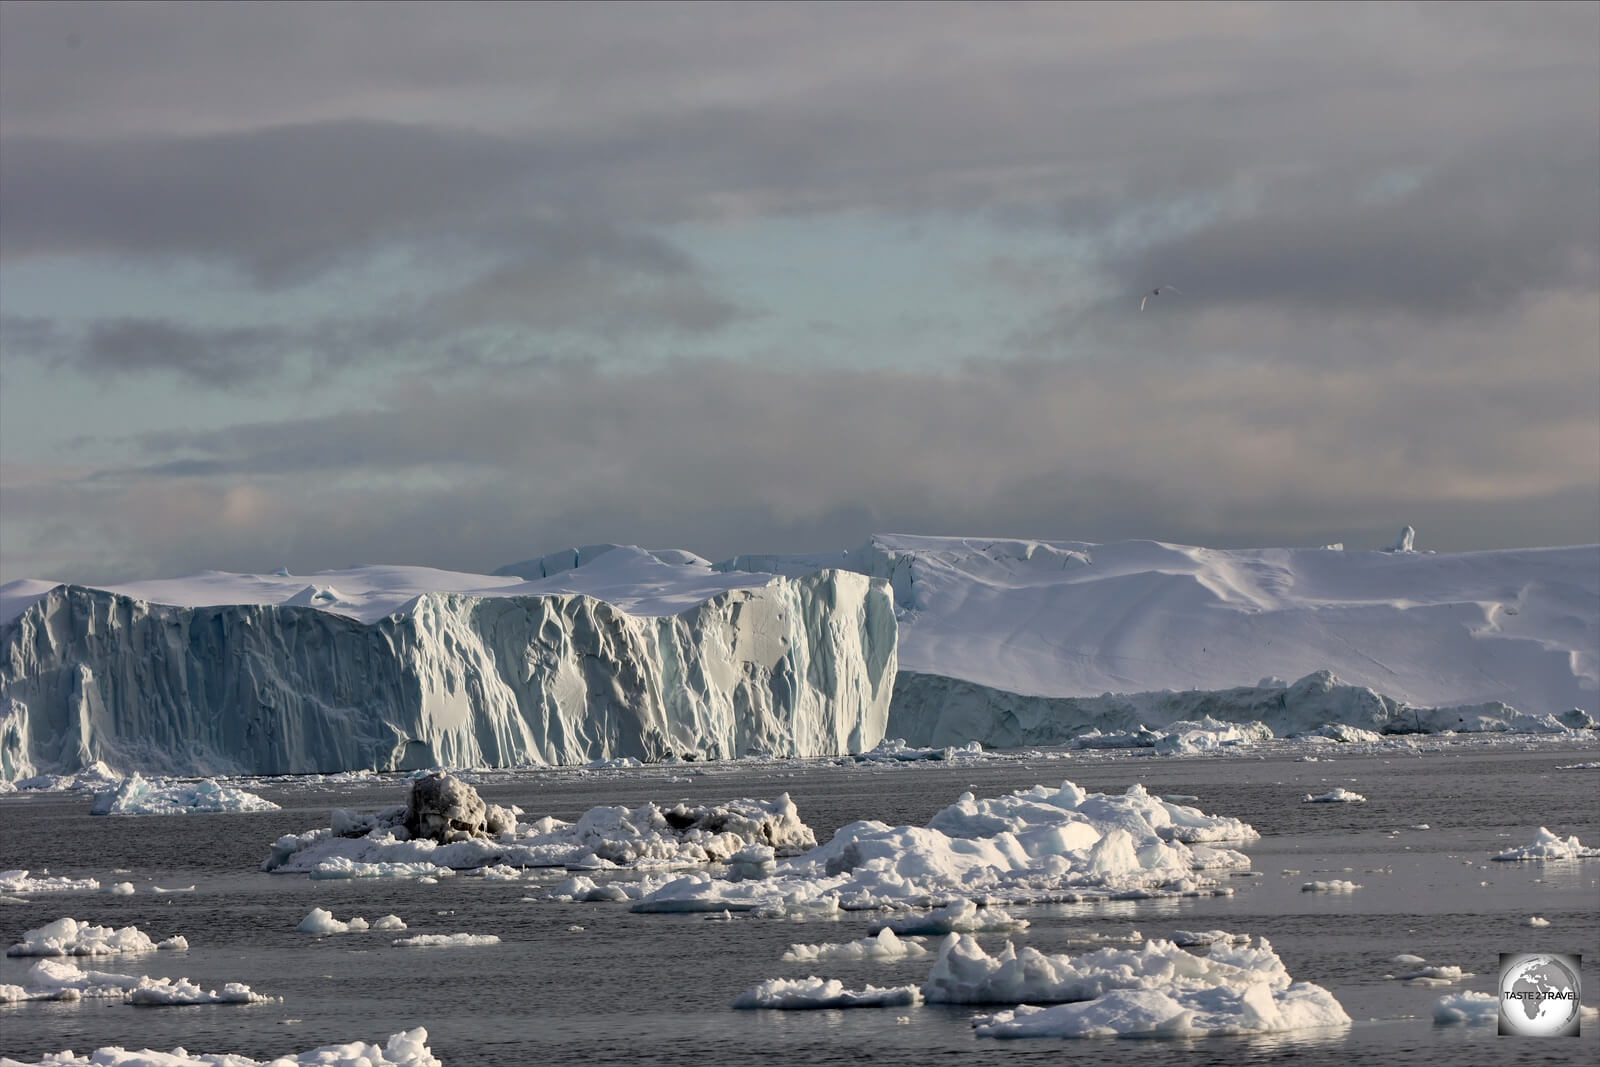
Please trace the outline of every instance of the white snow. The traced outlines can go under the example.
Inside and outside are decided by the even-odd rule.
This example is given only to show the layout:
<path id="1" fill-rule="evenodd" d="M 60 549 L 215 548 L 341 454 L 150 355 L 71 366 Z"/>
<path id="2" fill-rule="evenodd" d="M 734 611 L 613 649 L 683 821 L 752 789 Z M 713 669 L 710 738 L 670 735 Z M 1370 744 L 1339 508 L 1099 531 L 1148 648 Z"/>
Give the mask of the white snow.
<path id="1" fill-rule="evenodd" d="M 442 1061 L 433 1056 L 427 1044 L 428 1036 L 426 1028 L 419 1027 L 393 1035 L 381 1046 L 361 1041 L 320 1047 L 304 1053 L 260 1061 L 236 1054 L 191 1055 L 186 1049 L 179 1048 L 166 1053 L 149 1050 L 133 1051 L 114 1046 L 103 1047 L 90 1054 L 78 1056 L 69 1051 L 48 1055 L 38 1062 L 38 1067 L 443 1067 Z M 0 1067 L 23 1067 L 17 1061 L 0 1056 Z"/>
<path id="2" fill-rule="evenodd" d="M 1564 839 L 1544 827 L 1540 827 L 1532 844 L 1500 852 L 1492 857 L 1495 861 L 1555 861 L 1594 858 L 1600 857 L 1600 848 L 1591 848 L 1583 846 L 1575 834 Z"/>
<path id="3" fill-rule="evenodd" d="M 1319 795 L 1306 794 L 1303 798 L 1304 803 L 1318 803 L 1359 804 L 1367 802 L 1367 798 L 1361 794 L 1348 790 L 1343 787 L 1334 787 L 1330 792 Z"/>
<path id="4" fill-rule="evenodd" d="M 150 952 L 159 949 L 185 950 L 189 943 L 179 934 L 158 943 L 133 925 L 117 928 L 82 923 L 68 916 L 41 927 L 27 930 L 21 941 L 9 946 L 7 956 L 58 956 L 111 955 Z"/>
<path id="5" fill-rule="evenodd" d="M 163 815 L 230 812 L 251 812 L 279 810 L 280 806 L 257 795 L 210 779 L 186 782 L 160 779 L 148 780 L 136 772 L 121 782 L 114 790 L 97 794 L 90 811 L 95 815 Z"/>

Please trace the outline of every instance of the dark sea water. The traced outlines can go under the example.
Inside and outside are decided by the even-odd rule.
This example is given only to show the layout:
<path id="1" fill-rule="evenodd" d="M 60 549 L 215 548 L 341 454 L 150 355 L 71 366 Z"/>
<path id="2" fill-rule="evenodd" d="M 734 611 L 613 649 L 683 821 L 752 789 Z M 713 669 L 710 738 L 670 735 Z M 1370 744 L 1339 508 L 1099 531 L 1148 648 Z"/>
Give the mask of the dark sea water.
<path id="1" fill-rule="evenodd" d="M 1086 936 L 1219 929 L 1268 937 L 1294 977 L 1329 988 L 1356 1022 L 1348 1031 L 1271 1038 L 1133 1041 L 994 1040 L 973 1035 L 970 1008 L 948 1006 L 793 1012 L 732 1010 L 732 999 L 762 979 L 819 974 L 854 988 L 922 982 L 930 962 L 781 963 L 786 945 L 860 939 L 878 914 L 809 922 L 632 913 L 621 903 L 562 904 L 534 901 L 567 874 L 556 870 L 509 883 L 462 876 L 432 885 L 263 875 L 257 868 L 278 835 L 326 825 L 331 807 L 381 808 L 404 800 L 401 781 L 328 786 L 276 781 L 252 787 L 285 810 L 251 815 L 90 817 L 88 796 L 0 796 L 0 867 L 135 883 L 135 896 L 58 892 L 0 905 L 0 944 L 62 916 L 105 925 L 135 925 L 156 939 L 185 934 L 191 950 L 78 961 L 96 970 L 190 978 L 207 987 L 240 980 L 282 1003 L 145 1009 L 99 1000 L 0 1006 L 0 1053 L 28 1061 L 49 1052 L 113 1045 L 270 1057 L 425 1025 L 433 1052 L 448 1064 L 679 1064 L 709 1067 L 755 1063 L 1032 1064 L 1085 1056 L 1106 1064 L 1393 1063 L 1600 1063 L 1600 1021 L 1589 1018 L 1579 1039 L 1498 1038 L 1493 1027 L 1436 1026 L 1431 1008 L 1445 992 L 1494 990 L 1501 951 L 1581 952 L 1586 1004 L 1600 1004 L 1600 863 L 1491 863 L 1491 854 L 1530 843 L 1540 825 L 1600 846 L 1600 771 L 1558 769 L 1600 759 L 1600 742 L 1528 743 L 1495 740 L 1300 761 L 1309 749 L 1276 744 L 1247 755 L 1177 759 L 1126 753 L 902 765 L 803 763 L 695 765 L 608 772 L 486 772 L 476 777 L 487 800 L 569 819 L 595 805 L 791 794 L 820 841 L 856 818 L 921 824 L 968 789 L 983 797 L 1069 779 L 1094 791 L 1118 792 L 1137 781 L 1156 793 L 1194 795 L 1203 811 L 1242 817 L 1264 835 L 1248 848 L 1255 877 L 1227 877 L 1232 897 L 1009 908 L 1033 924 L 1010 938 L 1046 952 L 1084 951 Z M 295 927 L 317 905 L 341 919 L 399 914 L 413 933 L 496 933 L 495 947 L 400 949 L 381 931 L 312 938 Z M 1453 987 L 1411 988 L 1384 976 L 1402 951 L 1477 973 Z M 1366 805 L 1301 804 L 1337 785 L 1367 795 Z M 1350 895 L 1301 892 L 1303 882 L 1339 879 L 1364 886 Z M 20 982 L 33 959 L 0 961 L 0 982 Z M 1009 935 L 982 935 L 991 952 Z M 150 886 L 197 890 L 156 896 Z"/>

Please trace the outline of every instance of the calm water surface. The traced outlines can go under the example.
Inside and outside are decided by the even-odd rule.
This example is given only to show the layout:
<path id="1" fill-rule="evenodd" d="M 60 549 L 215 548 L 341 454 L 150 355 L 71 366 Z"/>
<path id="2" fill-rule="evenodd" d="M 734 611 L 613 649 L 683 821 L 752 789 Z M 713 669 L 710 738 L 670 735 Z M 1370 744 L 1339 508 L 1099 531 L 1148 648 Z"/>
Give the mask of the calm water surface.
<path id="1" fill-rule="evenodd" d="M 856 818 L 921 824 L 968 789 L 982 796 L 1070 779 L 1094 791 L 1118 792 L 1137 781 L 1156 793 L 1195 795 L 1202 810 L 1244 818 L 1264 835 L 1248 852 L 1254 875 L 1228 878 L 1232 897 L 1013 908 L 1033 924 L 1012 939 L 1047 952 L 1083 951 L 1086 936 L 1219 928 L 1268 937 L 1294 977 L 1330 988 L 1357 1024 L 1333 1035 L 1162 1041 L 1000 1041 L 973 1036 L 970 1008 L 942 1006 L 810 1012 L 735 1012 L 729 1002 L 759 980 L 820 974 L 852 986 L 921 983 L 929 962 L 783 964 L 787 944 L 860 939 L 876 915 L 804 922 L 631 914 L 625 904 L 527 902 L 567 876 L 556 870 L 513 883 L 459 877 L 436 884 L 313 881 L 256 870 L 277 835 L 327 825 L 331 807 L 374 809 L 403 801 L 402 782 L 334 786 L 273 782 L 255 787 L 285 810 L 260 814 L 175 817 L 90 817 L 85 796 L 0 797 L 0 867 L 135 883 L 136 895 L 40 894 L 23 903 L 0 903 L 0 943 L 60 917 L 189 938 L 190 951 L 79 961 L 95 969 L 190 978 L 208 987 L 238 980 L 284 1001 L 265 1005 L 145 1009 L 100 1001 L 0 1006 L 0 1053 L 27 1060 L 70 1047 L 81 1053 L 107 1044 L 270 1057 L 426 1025 L 433 1051 L 448 1064 L 691 1064 L 700 1067 L 754 1063 L 1033 1064 L 1086 1054 L 1105 1064 L 1244 1064 L 1288 1059 L 1333 1064 L 1448 1058 L 1454 1064 L 1600 1062 L 1600 1024 L 1590 1019 L 1579 1039 L 1499 1039 L 1491 1027 L 1437 1027 L 1431 1007 L 1443 992 L 1493 989 L 1500 951 L 1581 952 L 1586 1003 L 1600 1003 L 1600 863 L 1493 864 L 1492 853 L 1530 843 L 1539 825 L 1600 845 L 1600 771 L 1558 769 L 1600 758 L 1600 743 L 1473 743 L 1302 762 L 1306 748 L 1272 747 L 1269 755 L 1177 759 L 1097 753 L 960 764 L 728 764 L 602 772 L 492 772 L 478 777 L 486 799 L 569 820 L 595 805 L 791 794 L 820 841 Z M 503 943 L 481 948 L 398 949 L 384 932 L 310 938 L 294 928 L 315 905 L 342 919 L 399 913 L 412 933 L 495 933 Z M 1383 976 L 1401 951 L 1478 973 L 1453 988 L 1409 988 Z M 1368 796 L 1367 805 L 1301 804 L 1338 784 Z M 1352 894 L 1302 893 L 1303 882 L 1338 878 L 1364 886 Z M 34 960 L 0 961 L 0 982 L 19 982 Z M 192 886 L 196 892 L 156 896 L 149 888 Z M 1007 935 L 983 935 L 986 949 L 1001 948 Z"/>

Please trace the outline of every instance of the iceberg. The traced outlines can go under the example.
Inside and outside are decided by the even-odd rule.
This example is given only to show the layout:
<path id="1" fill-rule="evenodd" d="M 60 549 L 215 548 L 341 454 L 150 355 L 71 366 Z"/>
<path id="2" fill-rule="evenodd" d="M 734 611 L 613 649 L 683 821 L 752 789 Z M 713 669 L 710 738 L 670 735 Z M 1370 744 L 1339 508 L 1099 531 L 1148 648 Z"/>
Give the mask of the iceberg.
<path id="1" fill-rule="evenodd" d="M 230 812 L 234 813 L 279 810 L 280 806 L 257 795 L 210 779 L 193 782 L 174 782 L 162 780 L 147 780 L 136 772 L 123 781 L 116 789 L 96 795 L 91 808 L 92 815 L 163 815 Z"/>
<path id="2" fill-rule="evenodd" d="M 674 756 L 832 756 L 869 749 L 882 739 L 895 672 L 897 634 L 889 585 L 852 572 L 830 571 L 797 578 L 719 574 L 702 565 L 664 562 L 638 550 L 613 549 L 582 569 L 537 581 L 448 574 L 419 568 L 360 568 L 328 577 L 342 598 L 295 603 L 295 579 L 217 574 L 117 591 L 65 585 L 5 601 L 0 638 L 0 778 L 74 772 L 97 761 L 126 772 L 198 777 L 531 764 L 578 765 L 618 758 L 658 761 Z"/>
<path id="3" fill-rule="evenodd" d="M 1507 850 L 1494 855 L 1493 860 L 1505 862 L 1530 861 L 1557 861 L 1596 858 L 1600 858 L 1600 849 L 1583 846 L 1575 834 L 1564 838 L 1541 826 L 1531 844 Z"/>
<path id="4" fill-rule="evenodd" d="M 214 573 L 96 588 L 23 580 L 0 587 L 0 784 L 72 788 L 97 766 L 107 773 L 200 777 L 528 765 L 623 767 L 673 758 L 858 756 L 873 761 L 980 758 L 984 752 L 1041 746 L 1146 747 L 1177 757 L 1229 750 L 1279 736 L 1369 743 L 1383 735 L 1512 732 L 1559 734 L 1596 727 L 1600 687 L 1600 551 L 1594 546 L 1457 553 L 1357 552 L 1330 548 L 1211 549 L 1145 541 L 1107 543 L 878 535 L 851 552 L 738 557 L 713 565 L 691 552 L 596 544 L 549 554 L 484 575 L 395 566 L 365 566 L 304 576 Z"/>

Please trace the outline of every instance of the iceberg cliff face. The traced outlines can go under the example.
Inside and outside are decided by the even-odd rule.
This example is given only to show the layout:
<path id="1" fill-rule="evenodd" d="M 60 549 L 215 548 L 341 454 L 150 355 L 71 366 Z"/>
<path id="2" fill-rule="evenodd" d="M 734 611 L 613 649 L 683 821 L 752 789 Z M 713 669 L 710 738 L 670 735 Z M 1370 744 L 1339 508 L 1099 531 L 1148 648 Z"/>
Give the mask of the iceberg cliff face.
<path id="1" fill-rule="evenodd" d="M 822 756 L 869 749 L 883 737 L 897 661 L 893 599 L 887 585 L 850 572 L 824 572 L 724 590 L 674 614 L 638 614 L 579 592 L 424 593 L 395 613 L 366 621 L 312 604 L 165 605 L 103 590 L 57 585 L 0 627 L 0 773 L 9 779 L 46 771 L 71 772 L 101 759 L 118 770 L 181 775 L 254 774 L 532 763 L 573 764 L 618 757 L 657 760 L 676 754 Z"/>

